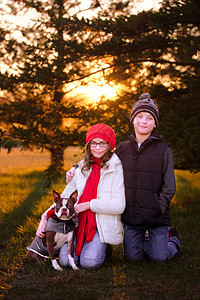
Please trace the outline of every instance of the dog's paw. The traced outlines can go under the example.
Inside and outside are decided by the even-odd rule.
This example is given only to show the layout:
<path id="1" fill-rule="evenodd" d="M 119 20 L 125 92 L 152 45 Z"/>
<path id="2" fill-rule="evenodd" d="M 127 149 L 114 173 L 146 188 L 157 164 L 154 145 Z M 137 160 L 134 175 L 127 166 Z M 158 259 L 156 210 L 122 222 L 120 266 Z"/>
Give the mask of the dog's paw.
<path id="1" fill-rule="evenodd" d="M 71 266 L 73 270 L 78 270 L 78 268 L 74 262 L 71 264 L 69 265 Z"/>
<path id="2" fill-rule="evenodd" d="M 52 261 L 52 265 L 55 270 L 59 271 L 63 271 L 63 270 L 58 264 L 56 260 L 57 259 L 53 259 Z"/>
<path id="3" fill-rule="evenodd" d="M 75 263 L 74 260 L 74 258 L 70 255 L 68 255 L 69 263 L 69 264 L 72 268 L 74 270 L 78 270 L 78 268 Z"/>

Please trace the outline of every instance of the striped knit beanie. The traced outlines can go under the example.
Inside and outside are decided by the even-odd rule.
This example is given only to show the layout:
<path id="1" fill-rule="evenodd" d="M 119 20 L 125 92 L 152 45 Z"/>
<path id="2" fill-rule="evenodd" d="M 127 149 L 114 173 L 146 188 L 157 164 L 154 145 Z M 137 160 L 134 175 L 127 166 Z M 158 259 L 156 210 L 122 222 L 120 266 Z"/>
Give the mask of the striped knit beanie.
<path id="1" fill-rule="evenodd" d="M 156 128 L 158 127 L 159 113 L 158 108 L 155 102 L 151 99 L 151 95 L 148 93 L 145 93 L 141 94 L 138 100 L 133 106 L 130 118 L 131 125 L 132 123 L 134 118 L 139 112 L 143 112 L 144 111 L 149 113 L 153 116 L 155 120 Z"/>

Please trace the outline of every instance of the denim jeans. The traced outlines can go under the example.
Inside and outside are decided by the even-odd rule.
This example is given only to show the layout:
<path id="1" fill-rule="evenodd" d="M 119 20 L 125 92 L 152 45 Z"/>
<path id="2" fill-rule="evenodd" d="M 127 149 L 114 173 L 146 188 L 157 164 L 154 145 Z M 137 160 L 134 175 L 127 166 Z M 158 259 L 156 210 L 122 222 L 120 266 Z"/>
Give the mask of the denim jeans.
<path id="1" fill-rule="evenodd" d="M 80 257 L 75 255 L 75 252 L 74 255 L 74 259 L 75 263 L 77 266 L 79 265 L 84 268 L 97 268 L 101 267 L 101 266 L 105 260 L 106 256 L 106 250 L 107 244 L 101 242 L 99 237 L 98 230 L 96 230 L 96 233 L 92 241 L 88 243 L 84 243 L 84 244 L 81 251 Z M 68 260 L 68 253 L 67 255 L 68 248 L 68 244 L 66 243 L 61 247 L 59 255 L 59 261 L 62 266 L 67 266 L 69 265 Z M 75 248 L 76 246 L 76 239 L 75 241 Z"/>
<path id="2" fill-rule="evenodd" d="M 134 225 L 130 225 L 124 224 L 124 252 L 126 259 L 134 261 L 141 260 L 146 257 L 153 261 L 168 261 L 180 252 L 180 242 L 178 238 L 174 237 L 168 238 L 168 226 L 156 227 L 149 227 Z M 149 242 L 145 241 L 145 233 L 148 229 L 149 237 Z"/>

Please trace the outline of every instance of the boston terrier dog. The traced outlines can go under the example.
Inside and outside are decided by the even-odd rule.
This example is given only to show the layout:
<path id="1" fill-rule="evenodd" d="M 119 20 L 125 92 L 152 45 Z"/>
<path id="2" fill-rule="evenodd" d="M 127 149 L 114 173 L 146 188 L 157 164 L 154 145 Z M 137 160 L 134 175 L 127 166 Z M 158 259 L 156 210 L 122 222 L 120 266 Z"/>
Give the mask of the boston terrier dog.
<path id="1" fill-rule="evenodd" d="M 37 260 L 40 258 L 44 259 L 50 257 L 52 263 L 53 269 L 61 271 L 63 270 L 59 265 L 56 259 L 56 254 L 63 244 L 67 242 L 68 244 L 68 258 L 69 264 L 74 270 L 78 269 L 74 261 L 74 248 L 75 228 L 78 222 L 76 213 L 74 211 L 74 205 L 77 200 L 77 190 L 68 198 L 61 198 L 60 194 L 53 190 L 53 199 L 56 205 L 47 212 L 47 223 L 45 231 L 45 237 L 43 238 L 36 236 L 31 244 L 27 249 L 28 249 L 27 257 L 32 260 Z"/>

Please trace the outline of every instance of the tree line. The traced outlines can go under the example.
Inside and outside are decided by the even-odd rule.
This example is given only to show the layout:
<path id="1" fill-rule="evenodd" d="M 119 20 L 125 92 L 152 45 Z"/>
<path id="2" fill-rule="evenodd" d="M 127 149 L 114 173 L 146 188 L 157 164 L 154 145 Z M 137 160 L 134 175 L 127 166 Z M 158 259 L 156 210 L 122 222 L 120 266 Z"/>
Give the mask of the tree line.
<path id="1" fill-rule="evenodd" d="M 17 1 L 9 0 L 2 10 L 9 11 L 10 17 L 17 15 L 21 12 L 33 12 L 33 18 L 28 26 L 20 26 L 12 23 L 0 21 L 0 46 L 1 64 L 7 68 L 0 70 L 0 88 L 1 92 L 0 105 L 0 128 L 1 146 L 11 152 L 12 147 L 20 146 L 25 149 L 47 149 L 51 154 L 51 164 L 47 171 L 52 176 L 62 173 L 64 150 L 69 146 L 84 145 L 87 127 L 97 122 L 104 122 L 110 125 L 115 129 L 118 143 L 128 138 L 132 131 L 132 127 L 129 123 L 129 117 L 132 106 L 142 92 L 149 92 L 158 105 L 160 113 L 159 131 L 165 140 L 171 147 L 174 153 L 176 168 L 186 169 L 198 173 L 200 166 L 200 123 L 199 119 L 200 103 L 199 99 L 200 91 L 199 77 L 200 67 L 200 3 L 196 0 L 164 0 L 158 10 L 143 11 L 137 14 L 133 14 L 132 9 L 135 1 L 111 1 L 105 6 L 104 1 L 90 1 L 87 10 L 89 15 L 81 13 L 79 3 L 69 0 L 29 0 Z M 115 101 L 107 99 L 103 99 L 97 103 L 86 105 L 76 101 L 72 93 L 66 94 L 67 87 L 74 82 L 81 84 L 87 84 L 90 80 L 94 69 L 97 65 L 106 82 L 112 82 L 122 87 Z"/>

